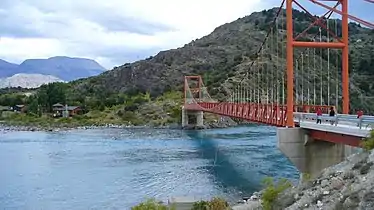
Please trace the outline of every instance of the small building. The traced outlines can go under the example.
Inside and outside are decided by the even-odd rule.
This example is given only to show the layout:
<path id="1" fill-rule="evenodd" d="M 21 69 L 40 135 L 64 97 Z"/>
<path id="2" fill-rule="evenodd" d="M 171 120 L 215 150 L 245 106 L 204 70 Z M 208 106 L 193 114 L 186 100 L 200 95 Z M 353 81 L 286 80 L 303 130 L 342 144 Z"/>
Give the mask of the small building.
<path id="1" fill-rule="evenodd" d="M 52 108 L 54 113 L 54 117 L 65 117 L 74 116 L 80 114 L 82 110 L 81 107 L 77 106 L 73 106 L 63 105 L 59 103 L 55 104 L 54 104 Z"/>
<path id="2" fill-rule="evenodd" d="M 28 108 L 24 105 L 16 105 L 12 107 L 12 110 L 15 112 L 21 113 L 25 113 L 26 112 L 26 108 Z"/>

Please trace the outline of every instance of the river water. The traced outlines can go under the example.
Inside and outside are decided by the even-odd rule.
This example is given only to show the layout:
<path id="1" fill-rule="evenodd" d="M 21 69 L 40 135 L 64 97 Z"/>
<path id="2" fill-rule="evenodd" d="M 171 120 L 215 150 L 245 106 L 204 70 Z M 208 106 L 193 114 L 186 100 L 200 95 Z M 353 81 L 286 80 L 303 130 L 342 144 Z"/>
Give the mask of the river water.
<path id="1" fill-rule="evenodd" d="M 55 210 L 76 209 L 128 209 L 132 206 L 148 198 L 156 198 L 165 202 L 171 196 L 183 196 L 207 199 L 213 196 L 220 196 L 232 201 L 238 200 L 242 196 L 247 195 L 261 188 L 261 180 L 267 176 L 297 179 L 298 175 L 297 171 L 276 147 L 276 131 L 275 127 L 259 126 L 247 126 L 231 128 L 197 131 L 139 129 L 123 129 L 77 130 L 51 133 L 41 132 L 0 132 L 0 209 L 51 209 Z"/>

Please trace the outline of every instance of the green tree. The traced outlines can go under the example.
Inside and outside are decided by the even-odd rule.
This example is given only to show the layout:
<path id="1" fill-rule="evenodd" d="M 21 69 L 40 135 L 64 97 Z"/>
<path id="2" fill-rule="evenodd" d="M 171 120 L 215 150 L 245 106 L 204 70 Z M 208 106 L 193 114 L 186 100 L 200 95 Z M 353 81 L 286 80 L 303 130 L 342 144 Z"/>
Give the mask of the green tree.
<path id="1" fill-rule="evenodd" d="M 24 104 L 27 98 L 25 95 L 18 93 L 10 93 L 8 94 L 4 94 L 0 95 L 0 105 L 5 106 L 14 106 L 18 104 Z"/>
<path id="2" fill-rule="evenodd" d="M 41 116 L 41 111 L 40 113 L 38 101 L 36 97 L 30 97 L 29 101 L 28 102 L 28 107 L 27 112 L 30 114 Z"/>
<path id="3" fill-rule="evenodd" d="M 52 106 L 57 103 L 61 103 L 65 104 L 66 102 L 66 93 L 68 86 L 67 84 L 63 83 L 49 83 L 51 84 L 42 85 L 37 93 L 38 103 L 40 105 L 44 108 L 44 110 L 48 112 L 52 111 Z"/>

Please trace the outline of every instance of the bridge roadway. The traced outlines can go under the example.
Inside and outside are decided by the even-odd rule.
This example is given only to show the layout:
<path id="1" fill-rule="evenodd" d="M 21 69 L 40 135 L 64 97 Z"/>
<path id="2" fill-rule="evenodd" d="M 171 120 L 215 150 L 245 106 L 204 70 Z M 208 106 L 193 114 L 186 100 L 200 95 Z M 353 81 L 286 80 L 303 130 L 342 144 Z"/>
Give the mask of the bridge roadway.
<path id="1" fill-rule="evenodd" d="M 300 127 L 305 129 L 326 132 L 334 133 L 364 138 L 370 135 L 370 132 L 374 126 L 374 116 L 369 116 L 365 115 L 358 119 L 356 115 L 349 115 L 339 114 L 335 117 L 331 117 L 325 114 L 321 117 L 322 123 L 317 125 L 316 121 L 316 117 L 317 117 L 315 113 L 306 113 L 294 112 L 294 118 L 295 124 Z M 330 121 L 334 121 L 333 125 L 331 125 Z"/>

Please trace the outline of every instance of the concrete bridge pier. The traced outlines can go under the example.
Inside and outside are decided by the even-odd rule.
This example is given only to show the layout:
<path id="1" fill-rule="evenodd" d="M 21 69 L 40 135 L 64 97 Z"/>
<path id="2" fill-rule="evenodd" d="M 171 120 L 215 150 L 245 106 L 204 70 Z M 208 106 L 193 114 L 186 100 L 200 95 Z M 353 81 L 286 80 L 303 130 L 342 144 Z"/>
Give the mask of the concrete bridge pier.
<path id="1" fill-rule="evenodd" d="M 204 119 L 203 111 L 197 111 L 196 113 L 195 111 L 196 121 L 196 126 L 198 127 L 202 127 L 204 126 L 204 122 L 203 117 Z"/>
<path id="2" fill-rule="evenodd" d="M 181 115 L 182 118 L 181 123 L 183 128 L 187 126 L 188 124 L 188 118 L 187 109 L 186 111 L 184 106 L 182 106 L 182 115 L 181 113 L 182 117 Z"/>
<path id="3" fill-rule="evenodd" d="M 203 128 L 204 126 L 204 116 L 203 111 L 198 111 L 186 110 L 183 106 L 182 109 L 182 128 Z M 192 119 L 193 118 L 195 119 Z"/>
<path id="4" fill-rule="evenodd" d="M 306 129 L 300 128 L 277 128 L 278 147 L 288 158 L 296 167 L 302 175 L 303 174 L 308 174 L 312 179 L 319 176 L 323 169 L 339 163 L 354 152 L 354 148 L 350 146 L 323 141 L 318 140 L 316 141 L 309 136 Z M 303 178 L 301 174 L 301 178 Z"/>

